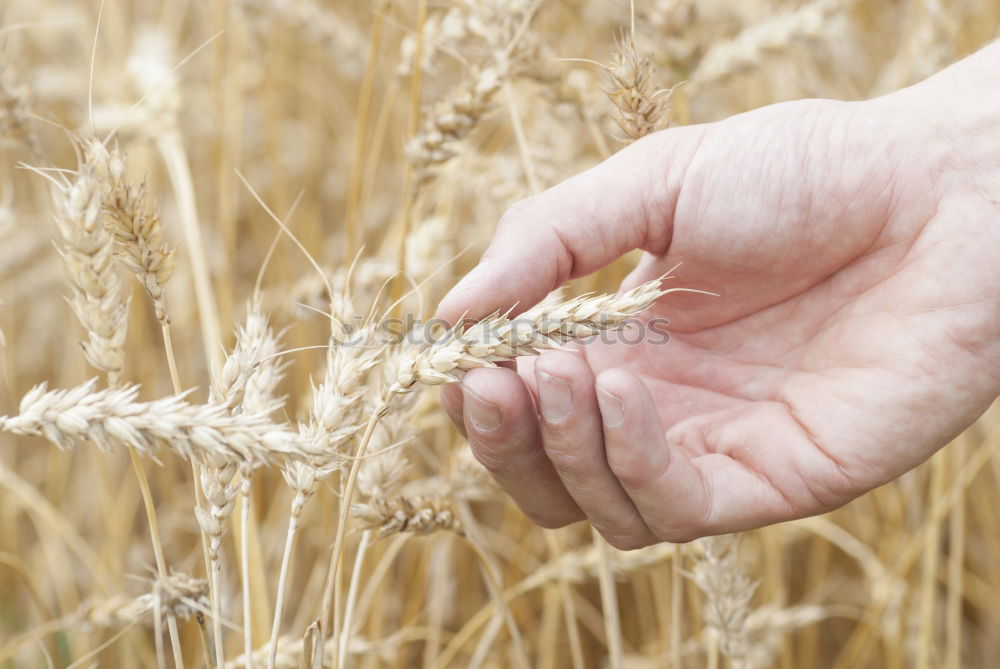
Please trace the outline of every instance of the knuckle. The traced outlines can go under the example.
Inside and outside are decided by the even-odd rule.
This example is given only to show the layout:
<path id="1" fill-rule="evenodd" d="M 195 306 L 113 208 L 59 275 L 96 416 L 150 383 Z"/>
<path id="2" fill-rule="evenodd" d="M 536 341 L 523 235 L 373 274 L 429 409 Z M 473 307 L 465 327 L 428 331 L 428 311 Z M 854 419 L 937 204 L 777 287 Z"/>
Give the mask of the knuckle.
<path id="1" fill-rule="evenodd" d="M 512 466 L 511 459 L 508 455 L 508 450 L 503 443 L 495 442 L 491 442 L 478 439 L 469 442 L 472 452 L 476 460 L 492 473 L 496 475 L 502 475 L 511 471 Z"/>
<path id="2" fill-rule="evenodd" d="M 501 217 L 498 226 L 503 227 L 511 227 L 523 222 L 528 216 L 533 207 L 531 197 L 518 200 L 509 205 Z"/>
<path id="3" fill-rule="evenodd" d="M 578 478 L 587 474 L 592 470 L 590 459 L 579 451 L 562 445 L 557 446 L 547 443 L 543 446 L 547 456 L 555 468 L 559 471 L 574 478 Z"/>
<path id="4" fill-rule="evenodd" d="M 622 485 L 627 488 L 641 488 L 649 482 L 650 477 L 650 473 L 647 467 L 631 458 L 614 457 L 609 451 L 608 458 L 608 465 L 612 472 Z"/>

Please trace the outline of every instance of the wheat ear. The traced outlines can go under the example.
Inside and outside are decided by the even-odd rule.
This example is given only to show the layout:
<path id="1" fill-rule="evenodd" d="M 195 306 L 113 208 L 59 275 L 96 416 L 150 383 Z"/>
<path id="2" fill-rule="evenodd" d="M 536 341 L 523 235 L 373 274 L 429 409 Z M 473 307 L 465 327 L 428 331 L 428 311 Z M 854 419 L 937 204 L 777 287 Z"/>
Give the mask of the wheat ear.
<path id="1" fill-rule="evenodd" d="M 400 533 L 426 534 L 441 530 L 451 531 L 463 536 L 462 525 L 446 498 L 415 497 L 398 497 L 387 499 L 373 499 L 365 503 L 353 505 L 351 509 L 351 515 L 360 520 L 362 528 L 373 530 L 379 539 Z"/>
<path id="2" fill-rule="evenodd" d="M 639 54 L 632 35 L 619 38 L 611 63 L 605 66 L 605 93 L 618 111 L 615 120 L 619 128 L 624 134 L 623 141 L 630 142 L 667 127 L 669 123 L 671 89 L 657 89 L 655 83 L 655 70 L 649 58 Z"/>
<path id="3" fill-rule="evenodd" d="M 84 142 L 86 162 L 96 170 L 103 187 L 102 206 L 115 241 L 118 258 L 127 269 L 136 276 L 152 300 L 157 318 L 162 324 L 168 324 L 169 320 L 164 293 L 164 286 L 176 267 L 174 252 L 164 240 L 160 217 L 155 203 L 150 196 L 147 182 L 132 184 L 125 180 L 127 157 L 117 148 L 110 150 L 95 138 Z"/>
<path id="4" fill-rule="evenodd" d="M 139 387 L 129 386 L 114 390 L 97 390 L 94 380 L 68 390 L 48 390 L 45 384 L 37 385 L 22 398 L 19 414 L 15 416 L 0 416 L 0 430 L 16 434 L 42 436 L 61 449 L 72 449 L 88 441 L 105 451 L 131 444 L 142 454 L 154 457 L 165 447 L 185 459 L 245 461 L 253 465 L 276 465 L 289 460 L 311 461 L 328 456 L 325 451 L 316 449 L 311 441 L 259 413 L 230 415 L 218 406 L 186 403 L 182 394 L 142 403 L 137 400 Z"/>
<path id="5" fill-rule="evenodd" d="M 519 356 L 539 355 L 543 350 L 559 348 L 568 342 L 585 339 L 602 332 L 622 330 L 628 327 L 630 320 L 650 307 L 657 299 L 669 293 L 688 289 L 661 289 L 661 278 L 643 284 L 621 295 L 587 295 L 563 301 L 558 292 L 552 294 L 535 307 L 514 318 L 496 313 L 463 330 L 461 324 L 453 328 L 439 341 L 422 350 L 409 354 L 402 362 L 394 390 L 399 393 L 409 390 L 418 382 L 429 385 L 438 385 L 457 381 L 470 369 L 496 366 L 497 362 L 512 360 Z"/>
<path id="6" fill-rule="evenodd" d="M 702 613 L 703 619 L 713 634 L 717 647 L 733 666 L 740 666 L 744 658 L 750 651 L 747 635 L 747 620 L 750 613 L 750 602 L 758 585 L 748 577 L 738 559 L 737 545 L 738 539 L 734 534 L 701 539 L 696 545 L 700 553 L 692 569 L 691 578 L 705 596 Z M 716 645 L 709 649 L 714 655 Z"/>
<path id="7" fill-rule="evenodd" d="M 68 268 L 72 289 L 71 306 L 87 333 L 87 338 L 81 345 L 85 357 L 90 365 L 107 376 L 109 386 L 116 387 L 121 383 L 127 325 L 128 301 L 122 294 L 121 283 L 115 269 L 113 236 L 105 225 L 102 215 L 102 183 L 91 166 L 82 165 L 72 181 L 56 194 L 56 223 L 63 241 L 63 256 Z"/>
<path id="8" fill-rule="evenodd" d="M 83 603 L 76 613 L 79 620 L 95 628 L 113 628 L 133 624 L 138 620 L 151 613 L 163 617 L 174 616 L 179 619 L 186 620 L 199 612 L 206 610 L 208 605 L 208 583 L 204 580 L 175 572 L 162 579 L 156 578 L 150 591 L 134 598 L 116 596 L 101 600 L 89 600 Z"/>
<path id="9" fill-rule="evenodd" d="M 366 376 L 378 361 L 380 349 L 374 345 L 373 330 L 366 329 L 357 334 L 359 340 L 355 346 L 338 343 L 349 336 L 341 322 L 335 318 L 331 321 L 332 335 L 327 347 L 326 366 L 322 382 L 313 388 L 313 404 L 308 425 L 302 429 L 303 436 L 318 449 L 327 454 L 326 460 L 311 467 L 303 464 L 293 464 L 283 469 L 286 482 L 294 492 L 281 568 L 270 642 L 269 666 L 273 667 L 277 650 L 287 576 L 300 514 L 303 507 L 313 495 L 317 483 L 339 469 L 347 446 L 361 427 L 361 412 L 364 405 Z M 350 299 L 338 293 L 331 296 L 332 301 L 347 305 Z M 325 623 L 322 629 L 329 630 Z"/>

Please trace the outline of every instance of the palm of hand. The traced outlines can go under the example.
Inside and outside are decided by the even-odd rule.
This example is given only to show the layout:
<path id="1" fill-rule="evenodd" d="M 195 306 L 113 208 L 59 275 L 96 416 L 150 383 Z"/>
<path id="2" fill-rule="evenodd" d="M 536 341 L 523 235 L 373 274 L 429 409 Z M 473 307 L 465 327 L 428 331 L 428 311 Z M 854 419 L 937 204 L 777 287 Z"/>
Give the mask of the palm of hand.
<path id="1" fill-rule="evenodd" d="M 450 319 L 470 310 L 478 315 L 537 299 L 569 277 L 584 276 L 635 247 L 648 254 L 623 287 L 654 279 L 683 260 L 675 285 L 716 292 L 720 298 L 674 292 L 652 310 L 672 321 L 670 343 L 588 344 L 581 354 L 557 351 L 517 363 L 520 377 L 509 369 L 472 369 L 459 388 L 445 388 L 444 407 L 468 436 L 474 453 L 534 521 L 556 527 L 585 517 L 620 549 L 740 530 L 832 509 L 918 464 L 981 413 L 1000 390 L 1000 269 L 990 254 L 1000 246 L 1000 225 L 995 224 L 1000 165 L 988 109 L 953 123 L 955 110 L 928 104 L 926 91 L 939 97 L 948 81 L 864 103 L 802 102 L 773 106 L 716 124 L 677 129 L 649 137 L 599 165 L 509 210 L 481 262 L 443 301 L 439 313 Z M 914 116 L 915 108 L 939 108 L 948 122 Z"/>
<path id="2" fill-rule="evenodd" d="M 671 448 L 683 448 L 708 488 L 702 524 L 714 532 L 743 528 L 831 509 L 915 466 L 984 410 L 997 392 L 996 368 L 1000 281 L 989 253 L 998 240 L 995 202 L 945 178 L 935 183 L 936 167 L 920 153 L 925 147 L 867 133 L 871 116 L 886 112 L 871 102 L 868 109 L 828 102 L 809 102 L 775 107 L 731 120 L 704 133 L 683 179 L 668 253 L 648 256 L 625 284 L 632 285 L 658 276 L 682 259 L 681 285 L 718 292 L 721 299 L 673 293 L 655 311 L 671 320 L 670 344 L 587 346 L 587 360 L 595 372 L 623 365 L 638 374 L 649 389 Z M 754 141 L 732 144 L 731 137 L 744 131 L 754 133 Z"/>

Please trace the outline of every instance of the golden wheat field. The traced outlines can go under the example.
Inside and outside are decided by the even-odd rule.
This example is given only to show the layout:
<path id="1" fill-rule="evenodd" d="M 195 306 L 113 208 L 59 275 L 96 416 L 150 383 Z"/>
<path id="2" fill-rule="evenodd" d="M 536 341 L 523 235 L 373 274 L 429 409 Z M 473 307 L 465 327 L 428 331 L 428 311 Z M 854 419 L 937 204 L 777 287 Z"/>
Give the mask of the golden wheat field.
<path id="1" fill-rule="evenodd" d="M 1000 415 L 994 409 L 926 465 L 830 514 L 727 537 L 617 552 L 581 523 L 555 531 L 536 528 L 497 488 L 450 423 L 408 348 L 375 342 L 373 322 L 385 316 L 429 317 L 442 296 L 476 261 L 507 206 L 593 165 L 643 134 L 665 127 L 717 120 L 774 102 L 809 97 L 863 100 L 916 82 L 991 40 L 1000 26 L 1000 3 L 993 0 L 634 0 L 463 0 L 1 0 L 0 9 L 0 655 L 0 667 L 628 667 L 995 667 L 1000 624 Z M 631 255 L 570 289 L 613 293 L 636 258 Z M 655 103 L 640 114 L 627 112 L 632 94 Z"/>

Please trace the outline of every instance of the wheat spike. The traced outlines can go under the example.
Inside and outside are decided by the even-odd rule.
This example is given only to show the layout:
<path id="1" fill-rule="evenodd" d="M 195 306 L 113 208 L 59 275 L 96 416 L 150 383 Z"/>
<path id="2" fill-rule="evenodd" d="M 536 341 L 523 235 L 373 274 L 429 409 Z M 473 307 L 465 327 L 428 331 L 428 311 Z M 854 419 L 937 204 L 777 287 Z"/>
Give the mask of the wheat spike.
<path id="1" fill-rule="evenodd" d="M 171 276 L 176 266 L 173 249 L 165 243 L 159 213 L 145 181 L 137 185 L 125 181 L 126 156 L 116 148 L 109 151 L 105 145 L 95 139 L 83 141 L 86 163 L 94 170 L 102 187 L 102 206 L 115 239 L 118 258 L 126 268 L 136 276 L 152 299 L 157 319 L 162 323 L 169 322 L 164 293 L 164 286 Z"/>
<path id="2" fill-rule="evenodd" d="M 553 293 L 538 305 L 514 319 L 497 313 L 463 330 L 458 326 L 449 331 L 444 339 L 406 357 L 401 364 L 395 388 L 397 392 L 405 391 L 418 382 L 431 386 L 457 381 L 470 369 L 496 366 L 496 362 L 513 360 L 517 356 L 538 355 L 542 350 L 558 348 L 567 342 L 584 339 L 604 331 L 620 330 L 627 327 L 629 320 L 647 309 L 660 297 L 672 291 L 659 288 L 661 280 L 657 279 L 641 285 L 619 296 L 609 295 L 583 296 L 563 301 L 559 292 Z"/>
<path id="3" fill-rule="evenodd" d="M 137 401 L 139 387 L 127 386 L 119 389 L 97 390 L 95 381 L 91 380 L 75 388 L 66 390 L 48 390 L 46 384 L 37 385 L 22 398 L 19 416 L 0 416 L 0 430 L 16 434 L 42 436 L 61 449 L 72 449 L 89 440 L 104 452 L 119 447 L 132 446 L 144 454 L 155 457 L 161 448 L 167 448 L 184 458 L 212 462 L 235 460 L 258 464 L 275 465 L 290 460 L 311 461 L 328 457 L 327 451 L 313 448 L 313 442 L 288 428 L 274 423 L 260 413 L 229 415 L 222 406 L 190 404 L 181 395 L 145 402 Z"/>
<path id="4" fill-rule="evenodd" d="M 127 326 L 128 300 L 123 297 L 113 257 L 114 241 L 102 218 L 102 195 L 104 186 L 92 166 L 84 165 L 74 175 L 72 181 L 56 193 L 56 222 L 63 241 L 63 255 L 71 280 L 73 295 L 70 302 L 75 313 L 87 332 L 87 340 L 81 344 L 86 359 L 96 369 L 106 374 L 109 386 L 114 387 L 120 384 L 124 362 L 124 348 Z"/>
<path id="5" fill-rule="evenodd" d="M 171 615 L 183 620 L 208 609 L 208 584 L 206 580 L 192 577 L 182 573 L 175 572 L 162 579 L 157 578 L 153 583 L 151 591 L 134 598 L 119 595 L 104 599 L 86 601 L 74 615 L 88 625 L 98 628 L 116 628 L 132 624 L 159 608 L 161 616 L 165 618 Z"/>
<path id="6" fill-rule="evenodd" d="M 751 611 L 750 604 L 758 585 L 748 577 L 738 558 L 736 536 L 725 535 L 701 539 L 696 543 L 700 553 L 692 569 L 692 579 L 705 596 L 702 615 L 705 622 L 717 637 L 722 654 L 735 666 L 740 666 L 743 659 L 749 652 L 747 621 Z"/>
<path id="7" fill-rule="evenodd" d="M 358 519 L 363 528 L 375 530 L 379 538 L 401 533 L 427 534 L 440 530 L 446 530 L 462 534 L 461 523 L 447 501 L 441 498 L 410 497 L 398 497 L 389 499 L 380 498 L 371 500 L 367 503 L 352 505 L 351 514 Z"/>
<path id="8" fill-rule="evenodd" d="M 629 36 L 619 39 L 611 64 L 605 66 L 605 93 L 614 105 L 618 113 L 615 120 L 626 141 L 634 141 L 668 126 L 671 96 L 670 89 L 657 89 L 655 85 L 655 70 L 649 58 L 638 53 L 633 38 Z"/>

